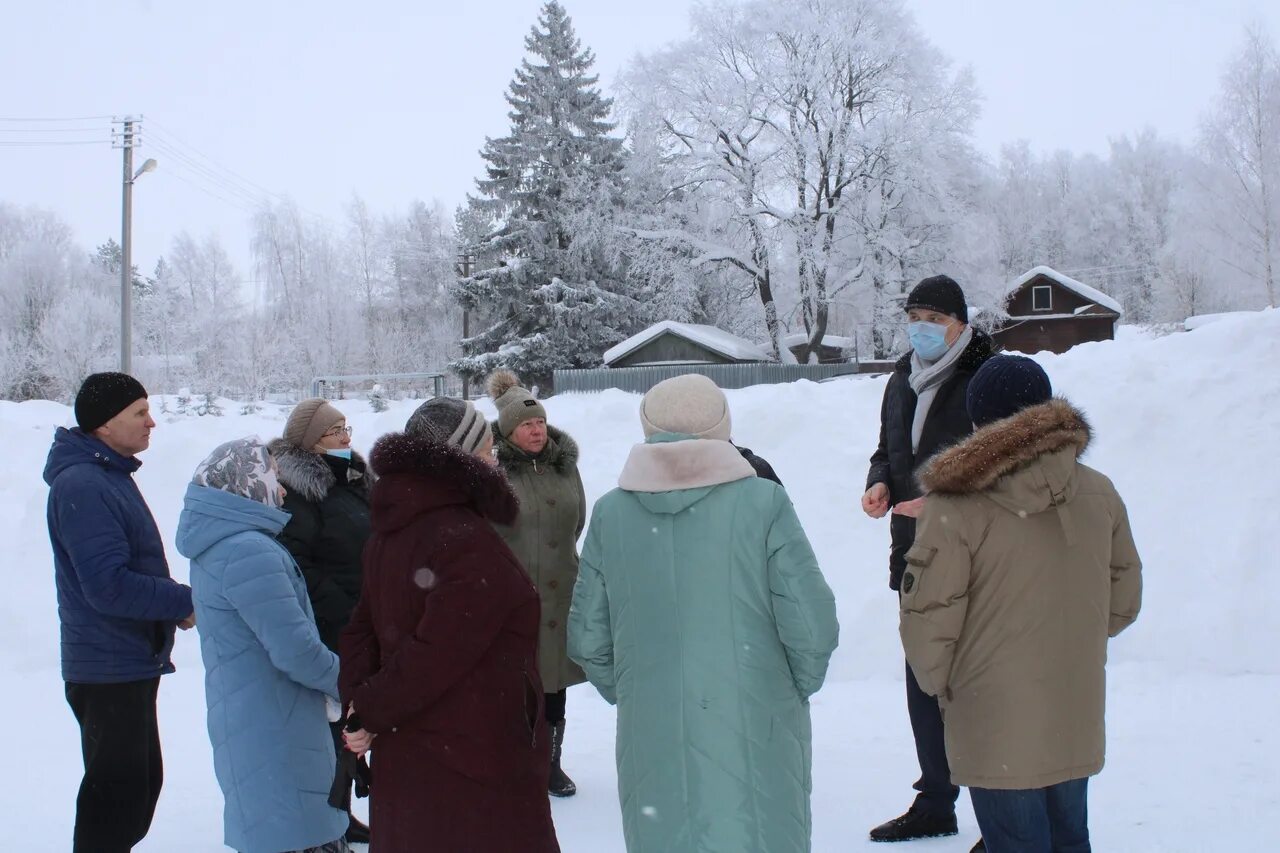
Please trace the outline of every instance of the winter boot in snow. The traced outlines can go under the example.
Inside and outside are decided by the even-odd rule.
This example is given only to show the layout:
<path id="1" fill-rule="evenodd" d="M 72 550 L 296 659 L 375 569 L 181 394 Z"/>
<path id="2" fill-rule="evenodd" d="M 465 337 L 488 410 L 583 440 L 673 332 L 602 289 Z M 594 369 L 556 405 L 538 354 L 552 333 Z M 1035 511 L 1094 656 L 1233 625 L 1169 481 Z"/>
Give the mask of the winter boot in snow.
<path id="1" fill-rule="evenodd" d="M 577 791 L 576 785 L 564 772 L 561 768 L 561 757 L 566 723 L 562 720 L 551 726 L 551 770 L 548 789 L 550 795 L 557 797 L 569 797 L 575 795 Z"/>
<path id="2" fill-rule="evenodd" d="M 899 842 L 927 838 L 952 836 L 958 833 L 957 821 L 954 813 L 936 813 L 919 810 L 914 807 L 905 814 L 870 830 L 870 840 L 874 842 Z"/>

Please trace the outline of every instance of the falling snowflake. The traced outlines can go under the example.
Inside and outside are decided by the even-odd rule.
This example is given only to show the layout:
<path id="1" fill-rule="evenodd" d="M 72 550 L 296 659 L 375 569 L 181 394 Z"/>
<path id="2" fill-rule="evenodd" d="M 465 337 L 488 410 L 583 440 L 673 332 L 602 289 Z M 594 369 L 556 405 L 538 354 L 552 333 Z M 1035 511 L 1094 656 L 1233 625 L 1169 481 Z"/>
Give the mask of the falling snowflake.
<path id="1" fill-rule="evenodd" d="M 435 574 L 428 568 L 425 567 L 417 569 L 414 573 L 413 578 L 415 585 L 424 590 L 430 589 L 435 585 L 436 579 Z"/>

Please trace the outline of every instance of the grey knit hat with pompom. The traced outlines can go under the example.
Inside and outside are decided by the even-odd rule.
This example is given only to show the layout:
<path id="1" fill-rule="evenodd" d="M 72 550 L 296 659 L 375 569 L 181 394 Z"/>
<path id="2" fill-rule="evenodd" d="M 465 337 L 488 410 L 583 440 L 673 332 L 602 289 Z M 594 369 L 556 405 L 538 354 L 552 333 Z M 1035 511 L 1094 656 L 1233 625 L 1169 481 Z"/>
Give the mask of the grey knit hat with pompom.
<path id="1" fill-rule="evenodd" d="M 490 375 L 486 383 L 489 396 L 493 399 L 499 414 L 498 421 L 500 434 L 507 439 L 523 422 L 533 419 L 547 420 L 546 410 L 531 392 L 521 386 L 518 377 L 510 370 L 499 370 Z"/>

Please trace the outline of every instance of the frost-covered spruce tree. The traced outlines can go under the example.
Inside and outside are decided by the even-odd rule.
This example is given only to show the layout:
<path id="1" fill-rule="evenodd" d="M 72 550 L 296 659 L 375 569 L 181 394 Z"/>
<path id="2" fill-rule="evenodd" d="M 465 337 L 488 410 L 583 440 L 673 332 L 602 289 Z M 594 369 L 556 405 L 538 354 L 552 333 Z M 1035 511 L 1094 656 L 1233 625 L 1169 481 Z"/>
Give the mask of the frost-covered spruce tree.
<path id="1" fill-rule="evenodd" d="M 475 379 L 504 366 L 547 388 L 554 368 L 598 365 L 603 351 L 629 334 L 636 303 L 625 294 L 601 230 L 584 225 L 608 214 L 616 202 L 622 171 L 622 146 L 609 119 L 612 102 L 599 93 L 592 52 L 582 47 L 564 7 L 554 0 L 545 5 L 525 42 L 527 53 L 506 93 L 512 122 L 508 136 L 487 140 L 482 152 L 488 176 L 477 181 L 479 194 L 469 199 L 477 214 L 487 215 L 494 227 L 467 248 L 485 268 L 459 282 L 454 295 L 476 320 L 472 336 L 463 342 L 463 355 L 451 365 L 455 371 Z"/>

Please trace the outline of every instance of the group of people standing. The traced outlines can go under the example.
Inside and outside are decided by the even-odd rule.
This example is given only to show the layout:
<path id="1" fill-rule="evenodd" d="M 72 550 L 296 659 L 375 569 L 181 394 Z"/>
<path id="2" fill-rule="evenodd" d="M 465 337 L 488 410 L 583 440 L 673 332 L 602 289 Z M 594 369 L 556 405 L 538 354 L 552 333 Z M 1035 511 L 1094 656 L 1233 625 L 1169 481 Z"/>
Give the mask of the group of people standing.
<path id="1" fill-rule="evenodd" d="M 613 489 L 588 510 L 574 439 L 548 423 L 546 406 L 504 370 L 487 384 L 499 417 L 490 424 L 469 400 L 435 397 L 417 408 L 401 430 L 378 438 L 367 461 L 351 449 L 351 428 L 334 404 L 316 398 L 297 405 L 277 440 L 239 439 L 218 445 L 193 472 L 177 529 L 177 550 L 191 561 L 191 587 L 171 580 L 159 531 L 133 479 L 153 427 L 143 386 L 125 374 L 93 374 L 76 396 L 76 428 L 57 430 L 46 470 L 67 698 L 81 727 L 85 772 L 77 800 L 75 851 L 127 851 L 147 834 L 163 777 L 154 698 L 178 628 L 199 630 L 215 773 L 225 798 L 225 843 L 242 853 L 341 853 L 362 840 L 378 853 L 425 850 L 549 853 L 560 850 L 547 798 L 577 792 L 562 763 L 568 688 L 588 680 L 618 710 L 617 769 L 626 848 L 634 853 L 809 851 L 812 746 L 808 699 L 821 688 L 839 633 L 835 602 L 790 499 L 766 461 L 732 444 L 732 419 L 725 393 L 699 374 L 668 379 L 644 395 L 638 416 L 645 440 L 632 449 Z M 1105 642 L 1137 617 L 1141 572 L 1122 503 L 1108 479 L 1078 462 L 1090 436 L 1081 412 L 1052 395 L 1047 375 L 1029 359 L 992 355 L 991 339 L 968 326 L 963 294 L 952 280 L 935 276 L 914 289 L 907 305 L 913 349 L 890 377 L 863 509 L 876 519 L 892 513 L 890 584 L 899 593 L 909 708 L 922 774 L 911 810 L 871 832 L 877 842 L 956 834 L 957 785 L 968 785 L 988 851 L 1086 851 L 1085 780 L 1101 769 Z M 352 786 L 370 797 L 370 827 L 350 813 Z"/>
<path id="2" fill-rule="evenodd" d="M 960 286 L 946 275 L 920 281 L 905 301 L 912 350 L 898 360 L 885 390 L 879 444 L 872 458 L 861 508 L 874 519 L 891 514 L 890 588 L 898 592 L 908 708 L 921 774 L 908 812 L 871 830 L 871 841 L 892 842 L 955 835 L 958 786 L 968 786 L 982 837 L 972 850 L 994 853 L 1088 853 L 1087 779 L 1101 771 L 1104 757 L 1105 666 L 1108 640 L 1135 621 L 1141 602 L 1141 567 L 1124 504 L 1110 479 L 1079 461 L 1093 434 L 1081 410 L 1054 394 L 1050 377 L 1034 360 L 995 353 L 991 338 L 969 325 L 967 304 Z"/>

